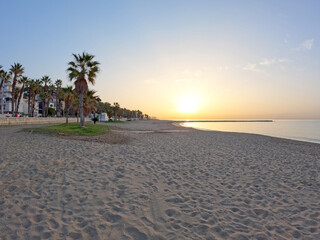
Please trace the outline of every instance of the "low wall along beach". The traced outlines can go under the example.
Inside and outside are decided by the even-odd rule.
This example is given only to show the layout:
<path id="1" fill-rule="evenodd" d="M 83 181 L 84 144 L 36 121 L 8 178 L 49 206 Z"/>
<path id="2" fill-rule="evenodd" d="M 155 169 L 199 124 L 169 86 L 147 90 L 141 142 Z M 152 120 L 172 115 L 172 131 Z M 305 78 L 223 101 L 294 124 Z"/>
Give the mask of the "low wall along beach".
<path id="1" fill-rule="evenodd" d="M 58 123 L 65 123 L 66 119 L 64 117 L 62 118 L 37 118 L 19 117 L 6 117 L 4 118 L 0 118 L 0 125 L 16 125 L 35 124 L 39 124 Z M 77 118 L 69 118 L 69 123 L 72 123 L 77 122 Z"/>

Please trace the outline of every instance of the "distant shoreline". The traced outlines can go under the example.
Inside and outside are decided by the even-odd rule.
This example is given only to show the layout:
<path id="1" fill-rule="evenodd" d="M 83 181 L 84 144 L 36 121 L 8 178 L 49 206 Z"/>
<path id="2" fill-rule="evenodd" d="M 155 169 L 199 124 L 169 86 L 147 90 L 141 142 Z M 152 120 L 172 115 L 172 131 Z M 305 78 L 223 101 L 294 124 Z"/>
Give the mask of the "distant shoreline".
<path id="1" fill-rule="evenodd" d="M 178 122 L 273 122 L 273 120 L 173 120 L 171 121 Z"/>

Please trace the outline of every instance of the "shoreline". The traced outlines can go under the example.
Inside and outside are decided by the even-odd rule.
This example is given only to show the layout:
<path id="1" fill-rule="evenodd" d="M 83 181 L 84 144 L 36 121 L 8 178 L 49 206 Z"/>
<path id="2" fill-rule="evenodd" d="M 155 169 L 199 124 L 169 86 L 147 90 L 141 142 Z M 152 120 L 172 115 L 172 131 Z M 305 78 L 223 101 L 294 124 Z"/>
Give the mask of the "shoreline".
<path id="1" fill-rule="evenodd" d="M 149 239 L 257 239 L 287 239 L 298 238 L 319 239 L 320 205 L 319 148 L 316 144 L 252 134 L 234 133 L 195 130 L 173 125 L 171 121 L 150 120 L 133 122 L 126 124 L 112 124 L 132 138 L 131 143 L 111 144 L 100 142 L 82 141 L 19 131 L 23 126 L 0 127 L 0 146 L 2 150 L 0 160 L 0 238 L 31 239 L 106 239 Z"/>
<path id="2" fill-rule="evenodd" d="M 176 122 L 274 122 L 274 120 L 182 120 L 184 121 L 180 120 L 176 120 Z M 174 121 L 173 119 L 172 121 Z"/>
<path id="3" fill-rule="evenodd" d="M 187 123 L 190 121 L 179 121 L 177 125 L 178 125 L 184 128 L 190 128 L 201 131 L 215 132 L 228 133 L 233 133 L 250 134 L 262 136 L 277 138 L 286 140 L 290 140 L 294 141 L 303 142 L 307 143 L 320 144 L 320 140 L 316 139 L 312 139 L 303 137 L 291 137 L 293 138 L 280 136 L 275 136 L 259 133 L 242 132 L 228 131 L 217 130 L 205 129 L 206 128 L 200 129 L 202 128 L 188 127 L 182 126 L 183 123 Z M 230 122 L 228 121 L 193 121 L 196 122 Z M 251 122 L 249 121 L 229 121 L 232 122 Z M 262 122 L 270 122 L 268 121 L 259 121 Z M 177 123 L 175 122 L 171 123 L 173 124 Z M 272 119 L 271 122 L 274 122 Z M 252 122 L 256 122 L 258 121 L 254 121 Z"/>

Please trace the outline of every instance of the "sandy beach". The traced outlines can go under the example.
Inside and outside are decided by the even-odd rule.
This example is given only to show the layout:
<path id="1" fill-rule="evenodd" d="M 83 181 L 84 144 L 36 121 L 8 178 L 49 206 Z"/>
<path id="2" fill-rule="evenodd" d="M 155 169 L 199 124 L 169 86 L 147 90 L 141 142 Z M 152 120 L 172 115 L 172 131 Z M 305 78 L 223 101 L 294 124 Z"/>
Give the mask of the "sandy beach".
<path id="1" fill-rule="evenodd" d="M 151 120 L 117 124 L 113 134 L 127 138 L 129 141 L 85 141 L 63 137 L 57 137 L 20 131 L 24 126 L 0 127 L 0 239 L 132 239 L 136 240 L 201 239 L 211 240 L 216 239 L 320 239 L 320 145 L 251 134 L 201 131 L 177 126 L 168 121 Z"/>

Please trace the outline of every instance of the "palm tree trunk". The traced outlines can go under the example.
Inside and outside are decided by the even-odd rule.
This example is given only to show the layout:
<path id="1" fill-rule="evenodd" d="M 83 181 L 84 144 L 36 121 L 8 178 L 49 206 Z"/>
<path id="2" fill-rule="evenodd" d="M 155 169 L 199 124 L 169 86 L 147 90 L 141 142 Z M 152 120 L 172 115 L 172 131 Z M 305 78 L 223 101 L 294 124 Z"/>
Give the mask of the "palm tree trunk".
<path id="1" fill-rule="evenodd" d="M 32 104 L 31 108 L 32 112 L 31 111 L 31 116 L 34 117 L 35 102 L 35 93 L 32 94 L 34 94 L 32 98 Z"/>
<path id="2" fill-rule="evenodd" d="M 31 93 L 29 89 L 28 100 L 28 115 L 30 118 L 30 114 L 31 102 Z"/>
<path id="3" fill-rule="evenodd" d="M 45 107 L 46 103 L 45 98 L 42 102 L 42 117 L 45 117 Z"/>
<path id="4" fill-rule="evenodd" d="M 16 74 L 13 79 L 12 85 L 11 100 L 12 110 L 11 108 L 12 112 L 12 117 L 14 117 L 14 113 L 15 99 L 15 94 L 16 78 Z"/>
<path id="5" fill-rule="evenodd" d="M 16 110 L 16 114 L 18 114 L 19 107 L 20 103 L 24 90 L 24 85 L 23 85 L 20 91 L 20 92 L 17 103 Z"/>
<path id="6" fill-rule="evenodd" d="M 14 112 L 14 108 L 15 104 L 14 95 L 12 95 L 11 103 L 12 101 L 11 106 L 12 104 L 12 117 L 16 116 L 15 115 Z"/>
<path id="7" fill-rule="evenodd" d="M 48 117 L 48 111 L 49 107 L 50 99 L 47 99 L 46 110 L 46 117 Z"/>
<path id="8" fill-rule="evenodd" d="M 69 107 L 66 112 L 66 124 L 68 124 L 69 111 Z"/>
<path id="9" fill-rule="evenodd" d="M 2 85 L 3 87 L 4 80 L 1 80 L 0 87 L 0 92 L 2 89 Z"/>
<path id="10" fill-rule="evenodd" d="M 56 98 L 56 113 L 57 117 L 60 117 L 60 103 L 59 98 L 57 93 Z"/>
<path id="11" fill-rule="evenodd" d="M 80 94 L 79 96 L 80 112 L 80 126 L 83 127 L 84 127 L 84 120 L 83 105 L 83 94 Z"/>
<path id="12" fill-rule="evenodd" d="M 4 111 L 3 107 L 4 109 L 3 99 L 0 99 L 1 101 L 1 112 L 3 115 L 3 109 Z M 0 87 L 0 93 L 1 93 L 4 80 L 1 80 Z"/>

